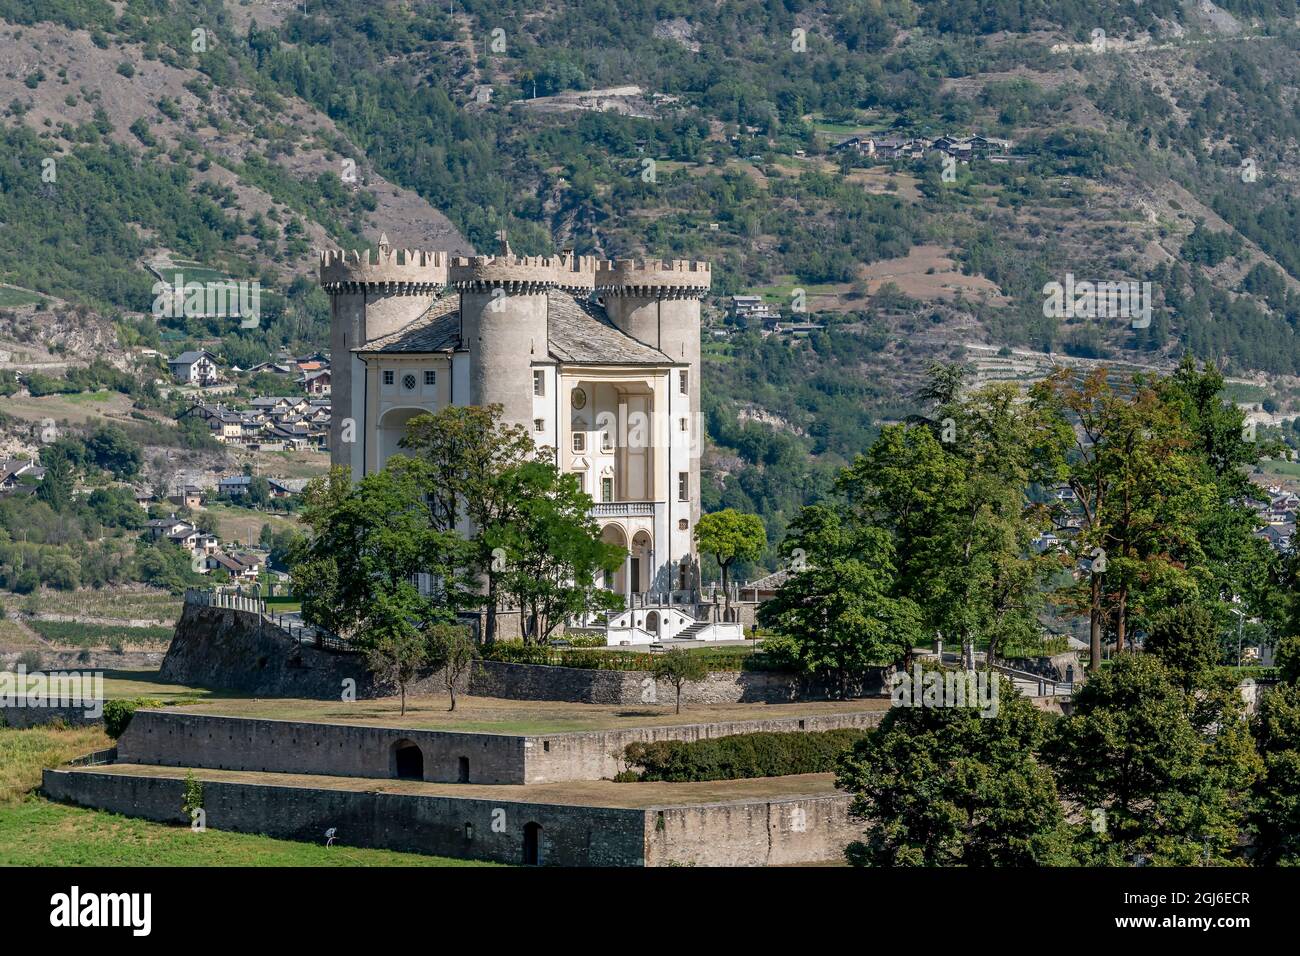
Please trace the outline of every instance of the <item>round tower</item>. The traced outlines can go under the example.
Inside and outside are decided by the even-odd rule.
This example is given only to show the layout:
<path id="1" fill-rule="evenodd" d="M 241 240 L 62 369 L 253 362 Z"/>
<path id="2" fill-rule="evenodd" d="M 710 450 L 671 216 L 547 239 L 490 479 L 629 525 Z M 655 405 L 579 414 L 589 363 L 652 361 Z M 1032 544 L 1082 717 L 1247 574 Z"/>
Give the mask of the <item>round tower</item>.
<path id="1" fill-rule="evenodd" d="M 698 522 L 700 494 L 699 459 L 704 437 L 700 411 L 700 303 L 711 287 L 711 271 L 709 262 L 682 260 L 616 260 L 597 263 L 595 290 L 612 322 L 624 333 L 659 350 L 684 368 L 675 370 L 669 391 L 668 426 L 678 436 L 680 418 L 688 417 L 690 460 L 684 463 L 678 454 L 668 466 L 672 498 L 679 503 L 678 475 L 689 471 L 690 529 Z"/>
<path id="2" fill-rule="evenodd" d="M 353 449 L 343 441 L 343 421 L 351 418 L 358 433 L 363 416 L 359 404 L 364 390 L 358 387 L 354 404 L 353 374 L 363 374 L 359 361 L 355 365 L 351 350 L 403 328 L 423 314 L 447 285 L 447 254 L 443 252 L 390 249 L 386 235 L 381 235 L 377 255 L 364 251 L 323 250 L 320 254 L 320 283 L 331 298 L 332 417 L 330 441 L 332 465 L 350 465 Z"/>
<path id="3" fill-rule="evenodd" d="M 548 312 L 547 292 L 559 289 L 581 294 L 591 292 L 595 281 L 595 261 L 567 254 L 553 257 L 514 256 L 504 238 L 496 256 L 456 257 L 449 263 L 448 282 L 460 293 L 461 341 L 470 352 L 469 403 L 475 405 L 501 404 L 505 421 L 531 429 L 534 414 L 533 365 L 549 363 L 547 318 Z"/>

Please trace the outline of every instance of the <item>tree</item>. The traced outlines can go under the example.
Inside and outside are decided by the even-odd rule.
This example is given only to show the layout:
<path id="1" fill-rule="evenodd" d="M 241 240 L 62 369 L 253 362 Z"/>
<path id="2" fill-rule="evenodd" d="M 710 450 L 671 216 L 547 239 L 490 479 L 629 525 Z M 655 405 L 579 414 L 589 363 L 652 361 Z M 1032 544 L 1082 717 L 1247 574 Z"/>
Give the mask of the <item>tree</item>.
<path id="1" fill-rule="evenodd" d="M 129 438 L 122 429 L 114 425 L 105 425 L 97 429 L 85 442 L 87 457 L 97 466 L 110 472 L 120 480 L 126 480 L 138 473 L 142 460 L 142 453 L 139 445 Z"/>
<path id="2" fill-rule="evenodd" d="M 434 528 L 423 494 L 423 468 L 419 462 L 395 455 L 380 472 L 372 473 L 352 487 L 345 469 L 335 469 L 327 478 L 313 480 L 306 489 L 303 516 L 313 533 L 297 551 L 291 573 L 294 594 L 302 601 L 304 614 L 313 622 L 350 637 L 363 647 L 387 635 L 390 655 L 406 654 L 405 631 L 397 625 L 397 615 L 405 615 L 413 629 L 422 630 L 439 621 L 451 621 L 466 597 L 462 568 L 469 557 L 463 541 L 453 532 Z M 428 587 L 423 591 L 411 583 L 422 576 Z"/>
<path id="3" fill-rule="evenodd" d="M 412 417 L 400 445 L 424 464 L 422 483 L 434 528 L 448 532 L 457 528 L 463 518 L 472 524 L 471 566 L 486 583 L 487 602 L 486 642 L 495 641 L 501 567 L 495 539 L 517 518 L 518 502 L 514 495 L 514 468 L 538 457 L 531 435 L 524 427 L 501 422 L 502 406 L 449 406 L 435 413 Z"/>
<path id="4" fill-rule="evenodd" d="M 1103 632 L 1108 618 L 1114 621 L 1117 649 L 1126 648 L 1132 597 L 1153 584 L 1185 592 L 1195 586 L 1184 574 L 1188 564 L 1204 562 L 1195 535 L 1196 516 L 1210 506 L 1214 491 L 1197 463 L 1194 437 L 1174 406 L 1163 400 L 1150 383 L 1136 375 L 1128 396 L 1110 385 L 1106 368 L 1092 371 L 1079 385 L 1064 368 L 1033 387 L 1034 403 L 1046 414 L 1057 417 L 1057 430 L 1070 430 L 1074 448 L 1054 447 L 1056 477 L 1070 486 L 1081 510 L 1082 525 L 1071 538 L 1073 562 L 1088 561 L 1085 595 L 1077 601 L 1088 610 L 1090 622 L 1090 669 L 1095 673 L 1101 665 Z M 1058 518 L 1064 522 L 1066 509 L 1058 507 Z"/>
<path id="5" fill-rule="evenodd" d="M 656 681 L 665 680 L 674 686 L 676 694 L 676 713 L 680 714 L 682 690 L 685 684 L 700 681 L 706 678 L 708 674 L 707 664 L 701 655 L 693 654 L 683 648 L 675 647 L 657 656 L 652 664 L 652 672 Z"/>
<path id="6" fill-rule="evenodd" d="M 62 512 L 70 505 L 74 482 L 72 468 L 68 460 L 60 455 L 50 455 L 45 466 L 46 473 L 36 491 L 37 497 L 48 504 L 54 512 Z"/>
<path id="7" fill-rule="evenodd" d="M 1002 676 L 990 675 L 999 684 L 996 715 L 985 718 L 973 707 L 892 707 L 877 730 L 865 736 L 841 759 L 836 784 L 854 795 L 850 815 L 869 824 L 863 838 L 846 848 L 846 857 L 857 866 L 1020 866 L 1059 865 L 1069 862 L 1061 805 L 1050 772 L 1034 759 L 1047 735 L 1046 718 Z"/>
<path id="8" fill-rule="evenodd" d="M 1075 842 L 1083 862 L 1095 865 L 1126 865 L 1143 860 L 1159 865 L 1189 865 L 1232 862 L 1241 856 L 1240 838 L 1247 808 L 1246 797 L 1262 768 L 1243 717 L 1243 702 L 1233 679 L 1222 685 L 1185 692 L 1165 664 L 1153 654 L 1120 654 L 1109 668 L 1093 675 L 1076 695 L 1072 713 L 1057 722 L 1057 732 L 1044 751 L 1063 795 L 1083 808 L 1087 821 L 1075 828 Z"/>
<path id="9" fill-rule="evenodd" d="M 1153 615 L 1144 644 L 1144 650 L 1160 659 L 1182 688 L 1187 691 L 1204 684 L 1220 659 L 1219 629 L 1213 616 L 1203 605 L 1187 602 L 1165 608 Z"/>
<path id="10" fill-rule="evenodd" d="M 599 527 L 590 516 L 591 498 L 581 490 L 576 476 L 563 474 L 551 463 L 534 461 L 515 466 L 503 478 L 503 484 L 513 489 L 515 517 L 509 524 L 493 527 L 486 538 L 506 557 L 498 579 L 500 593 L 520 608 L 524 616 L 523 635 L 526 643 L 546 644 L 555 628 L 568 619 L 594 611 L 622 608 L 622 598 L 603 587 L 604 573 L 616 569 L 626 555 L 624 548 L 601 541 Z"/>
<path id="11" fill-rule="evenodd" d="M 1257 835 L 1255 846 L 1258 861 L 1265 864 L 1300 865 L 1300 685 L 1288 681 L 1264 694 L 1254 726 L 1255 739 L 1263 762 L 1264 771 L 1255 790 L 1252 816 Z"/>
<path id="12" fill-rule="evenodd" d="M 476 655 L 475 644 L 465 628 L 446 624 L 436 624 L 429 630 L 429 663 L 435 669 L 441 670 L 450 699 L 449 712 L 456 709 L 456 688 L 474 662 Z"/>
<path id="13" fill-rule="evenodd" d="M 721 570 L 726 617 L 730 617 L 731 597 L 729 586 L 729 569 L 736 560 L 754 560 L 761 555 L 766 545 L 766 533 L 762 520 L 756 515 L 742 513 L 728 507 L 721 511 L 702 515 L 696 525 L 694 534 L 697 545 L 702 551 L 713 555 Z"/>
<path id="14" fill-rule="evenodd" d="M 792 657 L 803 670 L 833 681 L 845 697 L 865 670 L 904 662 L 921 636 L 921 610 L 909 599 L 898 595 L 891 539 L 883 529 L 847 527 L 837 513 L 819 505 L 806 508 L 796 519 L 783 546 L 788 552 L 800 551 L 798 563 L 774 598 L 759 607 L 759 622 L 790 637 Z"/>
<path id="15" fill-rule="evenodd" d="M 98 521 L 106 527 L 115 527 L 133 530 L 140 528 L 145 520 L 145 513 L 136 502 L 133 492 L 129 488 L 116 486 L 95 489 L 87 500 L 87 505 Z"/>
<path id="16" fill-rule="evenodd" d="M 404 716 L 407 687 L 425 667 L 429 658 L 430 646 L 428 637 L 414 624 L 420 614 L 418 590 L 407 581 L 392 590 L 378 592 L 367 617 L 366 660 L 372 672 L 396 685 L 401 699 L 400 712 Z"/>

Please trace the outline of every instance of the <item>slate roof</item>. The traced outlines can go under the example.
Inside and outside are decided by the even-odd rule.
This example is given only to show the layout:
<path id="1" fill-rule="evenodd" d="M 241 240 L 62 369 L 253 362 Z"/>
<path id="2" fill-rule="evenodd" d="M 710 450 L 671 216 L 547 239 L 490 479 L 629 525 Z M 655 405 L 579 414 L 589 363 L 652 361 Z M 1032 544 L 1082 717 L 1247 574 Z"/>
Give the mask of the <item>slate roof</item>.
<path id="1" fill-rule="evenodd" d="M 558 290 L 548 291 L 548 351 L 551 356 L 561 362 L 577 364 L 601 364 L 670 365 L 676 363 L 668 355 L 635 339 L 616 328 L 598 305 Z M 454 295 L 440 298 L 418 319 L 400 330 L 370 342 L 355 351 L 362 353 L 429 353 L 461 349 L 458 299 Z"/>

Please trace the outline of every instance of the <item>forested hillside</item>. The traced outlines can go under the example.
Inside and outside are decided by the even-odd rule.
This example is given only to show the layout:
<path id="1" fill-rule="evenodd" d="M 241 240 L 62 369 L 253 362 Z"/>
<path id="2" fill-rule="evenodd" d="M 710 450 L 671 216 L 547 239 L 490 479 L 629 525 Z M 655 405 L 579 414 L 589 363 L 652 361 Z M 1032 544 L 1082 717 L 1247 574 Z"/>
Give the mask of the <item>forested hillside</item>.
<path id="1" fill-rule="evenodd" d="M 311 280 L 313 246 L 372 244 L 383 229 L 397 245 L 487 249 L 503 229 L 517 251 L 711 258 L 715 265 L 705 404 L 711 441 L 705 506 L 733 505 L 762 513 L 774 543 L 796 508 L 820 496 L 834 470 L 864 448 L 881 424 L 916 411 L 912 393 L 931 361 L 974 361 L 981 378 L 1026 378 L 1049 357 L 1170 367 L 1186 349 L 1260 390 L 1280 416 L 1300 406 L 1300 109 L 1300 31 L 1295 0 L 1066 0 L 783 0 L 640 0 L 239 3 L 234 0 L 0 0 L 0 149 L 0 281 L 88 309 L 116 334 L 116 343 L 206 343 L 245 367 L 281 346 L 323 346 L 329 306 Z M 149 263 L 162 255 L 260 281 L 271 291 L 258 329 L 224 328 L 219 320 L 141 320 L 152 302 Z M 1042 287 L 1065 278 L 1151 283 L 1150 323 L 1045 316 Z M 884 140 L 948 135 L 1008 140 L 1008 158 L 944 164 L 939 154 L 886 158 L 835 147 L 854 137 Z M 764 334 L 726 315 L 727 296 L 760 293 L 775 310 L 821 326 L 806 338 Z"/>

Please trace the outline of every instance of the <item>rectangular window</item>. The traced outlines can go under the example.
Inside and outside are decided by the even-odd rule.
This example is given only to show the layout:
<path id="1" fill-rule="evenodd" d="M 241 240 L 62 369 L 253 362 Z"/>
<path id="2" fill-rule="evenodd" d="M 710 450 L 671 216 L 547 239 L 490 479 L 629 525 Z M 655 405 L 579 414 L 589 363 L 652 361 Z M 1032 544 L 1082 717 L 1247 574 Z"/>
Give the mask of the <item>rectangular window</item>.
<path id="1" fill-rule="evenodd" d="M 689 472 L 679 472 L 678 479 L 678 501 L 689 501 L 690 493 L 690 479 Z"/>
<path id="2" fill-rule="evenodd" d="M 545 372 L 542 370 L 534 370 L 533 375 L 534 396 L 545 396 Z"/>
<path id="3" fill-rule="evenodd" d="M 545 432 L 545 419 L 539 418 L 534 420 L 534 432 Z"/>
<path id="4" fill-rule="evenodd" d="M 424 373 L 424 384 L 427 386 L 432 386 L 436 385 L 436 371 L 432 370 L 426 370 Z"/>
<path id="5" fill-rule="evenodd" d="M 613 479 L 610 477 L 605 477 L 601 479 L 601 501 L 607 503 L 613 501 Z"/>
<path id="6" fill-rule="evenodd" d="M 688 419 L 684 417 L 679 419 L 679 430 L 683 432 L 688 431 Z"/>
<path id="7" fill-rule="evenodd" d="M 383 385 L 393 385 L 395 380 L 395 374 L 393 370 L 384 370 L 382 374 L 383 376 Z"/>
<path id="8" fill-rule="evenodd" d="M 577 479 L 578 488 L 581 492 L 586 493 L 586 472 L 573 472 Z"/>
<path id="9" fill-rule="evenodd" d="M 581 453 L 585 452 L 585 442 L 586 432 L 574 432 L 572 436 L 572 449 L 574 453 Z"/>
<path id="10" fill-rule="evenodd" d="M 681 394 L 688 394 L 688 372 L 685 370 L 681 370 L 679 374 L 679 390 Z"/>

